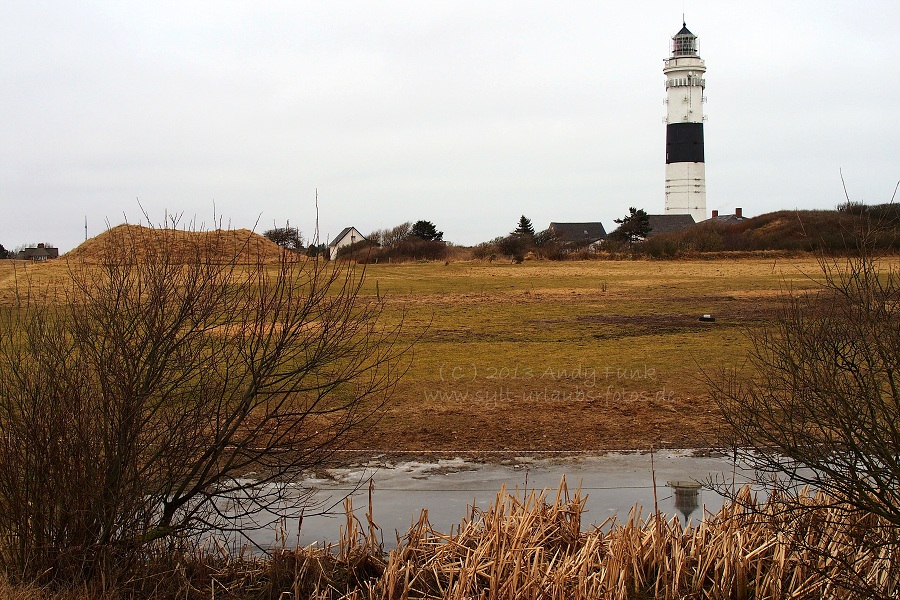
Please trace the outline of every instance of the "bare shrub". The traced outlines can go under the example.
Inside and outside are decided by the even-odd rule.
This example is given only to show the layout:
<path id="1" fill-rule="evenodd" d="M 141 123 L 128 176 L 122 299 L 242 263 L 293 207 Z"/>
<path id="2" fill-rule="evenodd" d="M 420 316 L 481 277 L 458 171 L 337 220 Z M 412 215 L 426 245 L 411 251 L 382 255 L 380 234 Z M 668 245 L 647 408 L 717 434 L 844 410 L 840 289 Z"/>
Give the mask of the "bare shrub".
<path id="1" fill-rule="evenodd" d="M 473 249 L 473 258 L 480 260 L 487 260 L 492 261 L 496 259 L 497 255 L 501 253 L 498 241 L 503 238 L 495 238 L 497 239 L 487 242 L 483 242 L 476 245 Z"/>
<path id="2" fill-rule="evenodd" d="M 838 544 L 830 545 L 826 556 L 811 551 L 820 564 L 843 565 L 839 572 L 827 575 L 839 586 L 868 597 L 893 597 L 899 576 L 895 562 L 889 577 L 877 580 L 860 577 L 859 560 L 893 551 L 900 538 L 900 429 L 897 422 L 900 405 L 900 273 L 885 259 L 876 258 L 865 246 L 858 255 L 843 259 L 821 259 L 820 287 L 811 293 L 786 293 L 783 306 L 768 326 L 748 332 L 752 347 L 746 368 L 710 378 L 710 392 L 729 423 L 734 454 L 756 470 L 759 479 L 778 500 L 781 514 L 805 522 L 825 514 L 836 521 L 854 522 L 871 514 L 878 522 L 853 540 L 866 546 L 867 553 L 849 553 Z M 825 493 L 808 498 L 804 490 L 808 486 Z M 827 522 L 811 525 L 825 528 Z"/>
<path id="3" fill-rule="evenodd" d="M 405 222 L 388 229 L 377 229 L 365 237 L 369 241 L 380 246 L 391 246 L 409 237 L 412 229 L 412 222 Z"/>
<path id="4" fill-rule="evenodd" d="M 284 253 L 279 263 L 238 264 L 236 258 L 209 253 L 221 232 L 200 233 L 187 238 L 171 226 L 149 232 L 161 243 L 148 245 L 124 228 L 121 235 L 108 236 L 99 264 L 69 263 L 70 284 L 55 304 L 21 290 L 19 305 L 0 308 L 0 565 L 9 578 L 58 582 L 104 581 L 107 585 L 141 561 L 147 549 L 162 542 L 176 545 L 202 531 L 250 528 L 262 518 L 293 515 L 309 501 L 309 492 L 293 485 L 303 473 L 324 463 L 379 414 L 403 368 L 404 348 L 397 344 L 399 329 L 380 325 L 381 304 L 359 294 L 364 272 Z M 188 261 L 174 260 L 166 248 L 177 238 Z M 184 244 L 194 244 L 193 253 L 185 251 Z"/>
<path id="5" fill-rule="evenodd" d="M 424 260 L 430 261 L 447 259 L 448 253 L 448 244 L 442 241 L 423 240 L 412 235 L 388 246 L 377 247 L 365 242 L 341 248 L 338 254 L 338 259 L 352 260 L 361 264 L 381 262 L 402 262 Z"/>
<path id="6" fill-rule="evenodd" d="M 714 221 L 699 224 L 678 231 L 663 233 L 649 237 L 639 244 L 639 252 L 654 258 L 676 258 L 697 253 L 719 252 L 725 249 L 722 230 L 726 227 Z"/>
<path id="7" fill-rule="evenodd" d="M 263 236 L 270 240 L 279 246 L 294 251 L 299 251 L 303 250 L 304 241 L 301 233 L 298 228 L 287 225 L 283 227 L 276 226 L 272 229 L 264 231 Z"/>

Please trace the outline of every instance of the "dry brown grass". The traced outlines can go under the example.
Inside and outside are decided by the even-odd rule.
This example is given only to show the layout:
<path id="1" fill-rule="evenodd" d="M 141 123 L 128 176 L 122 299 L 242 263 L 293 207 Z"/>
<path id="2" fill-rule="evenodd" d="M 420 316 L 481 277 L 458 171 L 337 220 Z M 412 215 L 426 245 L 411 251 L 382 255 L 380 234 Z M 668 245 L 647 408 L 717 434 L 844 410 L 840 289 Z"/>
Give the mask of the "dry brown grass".
<path id="1" fill-rule="evenodd" d="M 97 600 L 103 595 L 90 592 L 82 589 L 62 590 L 52 590 L 48 588 L 19 584 L 12 584 L 5 579 L 0 574 L 0 600 Z"/>
<path id="2" fill-rule="evenodd" d="M 596 451 L 664 447 L 701 447 L 717 443 L 722 420 L 707 396 L 704 373 L 743 365 L 748 347 L 744 331 L 768 321 L 783 291 L 813 288 L 818 267 L 815 256 L 772 256 L 718 260 L 527 261 L 523 264 L 471 261 L 367 265 L 362 295 L 386 300 L 385 319 L 404 322 L 405 340 L 415 342 L 415 360 L 397 386 L 388 413 L 351 448 L 376 453 L 392 449 L 409 451 L 512 450 Z M 24 267 L 34 292 L 49 293 L 67 280 L 67 264 L 61 260 Z M 0 304 L 14 299 L 13 283 L 26 280 L 22 265 L 14 275 L 11 261 L 0 261 Z M 595 370 L 592 378 L 557 375 L 578 366 Z M 619 371 L 652 373 L 652 378 L 619 377 Z M 699 314 L 714 313 L 716 324 L 698 323 Z"/>
<path id="3" fill-rule="evenodd" d="M 340 543 L 326 548 L 276 548 L 271 557 L 227 554 L 213 545 L 204 553 L 183 556 L 177 565 L 157 556 L 154 573 L 115 592 L 113 596 L 201 598 L 327 598 L 353 600 L 436 598 L 463 600 L 482 598 L 578 600 L 652 598 L 852 598 L 861 596 L 837 585 L 850 563 L 857 580 L 889 595 L 898 591 L 898 569 L 890 557 L 898 549 L 891 544 L 874 553 L 859 542 L 865 535 L 871 536 L 883 524 L 871 515 L 850 522 L 839 509 L 820 509 L 806 519 L 785 518 L 778 503 L 757 503 L 748 490 L 741 492 L 740 504 L 728 505 L 696 526 L 684 527 L 676 517 L 668 521 L 652 512 L 644 517 L 636 506 L 623 522 L 609 521 L 588 531 L 581 531 L 584 499 L 577 490 L 570 495 L 563 480 L 558 492 L 550 496 L 544 491 L 502 491 L 486 510 L 473 509 L 470 516 L 448 532 L 434 530 L 425 511 L 387 556 L 376 539 L 378 531 L 370 513 L 363 524 L 349 512 Z M 0 585 L 0 598 L 15 600 L 99 598 L 97 593 L 54 594 L 33 588 Z"/>
<path id="4" fill-rule="evenodd" d="M 188 231 L 169 228 L 151 228 L 135 225 L 124 224 L 112 228 L 85 242 L 62 257 L 72 262 L 94 263 L 122 247 L 122 255 L 128 255 L 132 246 L 149 256 L 154 254 L 158 256 L 167 255 L 174 263 L 192 259 L 198 252 L 214 262 L 218 259 L 235 260 L 240 263 L 277 262 L 284 250 L 268 239 L 250 230 L 244 229 L 230 230 Z"/>
<path id="5" fill-rule="evenodd" d="M 855 575 L 887 593 L 897 590 L 898 572 L 891 559 L 892 545 L 875 554 L 858 542 L 863 532 L 877 531 L 881 523 L 870 515 L 849 523 L 840 510 L 821 510 L 805 520 L 783 518 L 780 504 L 757 503 L 748 489 L 740 494 L 740 504 L 727 506 L 694 527 L 683 527 L 677 518 L 667 521 L 657 514 L 642 515 L 636 506 L 624 522 L 610 521 L 585 533 L 580 530 L 584 499 L 577 491 L 570 496 L 564 480 L 554 497 L 540 491 L 508 493 L 502 489 L 493 504 L 484 511 L 474 509 L 470 517 L 448 533 L 432 529 L 425 511 L 384 561 L 372 553 L 373 544 L 365 529 L 372 530 L 372 524 L 348 528 L 337 557 L 359 584 L 343 597 L 356 599 L 443 598 L 461 600 L 479 598 L 541 599 L 722 598 L 851 598 L 855 593 L 836 586 L 848 564 L 853 564 Z M 328 554 L 329 550 L 298 549 L 290 552 L 308 562 L 310 556 Z"/>
<path id="6" fill-rule="evenodd" d="M 71 269 L 99 264 L 106 257 L 133 256 L 151 258 L 163 258 L 173 263 L 188 263 L 199 255 L 204 260 L 214 263 L 226 261 L 249 265 L 260 263 L 276 265 L 286 251 L 258 233 L 245 229 L 231 230 L 189 231 L 167 228 L 152 228 L 125 224 L 110 229 L 86 241 L 58 259 L 41 263 L 22 261 L 0 261 L 0 305 L 11 304 L 28 295 L 60 301 L 65 299 L 65 293 L 71 290 Z"/>

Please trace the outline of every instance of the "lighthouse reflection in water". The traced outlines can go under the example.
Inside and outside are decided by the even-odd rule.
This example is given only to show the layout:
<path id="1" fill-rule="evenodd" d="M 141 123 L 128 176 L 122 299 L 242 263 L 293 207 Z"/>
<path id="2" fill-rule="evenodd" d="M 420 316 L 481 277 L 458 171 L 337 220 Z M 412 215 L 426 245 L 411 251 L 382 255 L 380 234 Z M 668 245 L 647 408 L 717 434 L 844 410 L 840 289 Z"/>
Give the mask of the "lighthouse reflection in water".
<path id="1" fill-rule="evenodd" d="M 691 515 L 700 507 L 700 496 L 701 484 L 694 481 L 670 481 L 666 484 L 674 490 L 675 508 L 682 514 L 686 525 Z"/>

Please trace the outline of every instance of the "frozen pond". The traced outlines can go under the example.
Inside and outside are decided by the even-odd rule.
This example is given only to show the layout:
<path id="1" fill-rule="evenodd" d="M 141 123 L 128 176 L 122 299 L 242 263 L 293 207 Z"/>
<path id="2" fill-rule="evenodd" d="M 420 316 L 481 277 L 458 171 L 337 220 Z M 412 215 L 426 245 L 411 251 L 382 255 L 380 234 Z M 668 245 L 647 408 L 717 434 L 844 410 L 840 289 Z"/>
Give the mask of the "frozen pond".
<path id="1" fill-rule="evenodd" d="M 722 498 L 706 488 L 682 494 L 681 511 L 676 511 L 674 490 L 667 482 L 704 482 L 712 477 L 743 484 L 748 478 L 725 456 L 695 456 L 692 451 L 658 451 L 653 456 L 653 470 L 650 453 L 612 453 L 600 456 L 533 460 L 520 458 L 500 464 L 471 462 L 455 459 L 375 465 L 331 472 L 331 479 L 310 479 L 305 484 L 319 489 L 317 500 L 328 506 L 336 504 L 337 515 L 306 515 L 298 538 L 298 519 L 285 522 L 287 545 L 298 543 L 304 546 L 338 540 L 341 525 L 346 521 L 339 503 L 344 496 L 351 494 L 355 513 L 364 524 L 368 504 L 368 480 L 374 481 L 373 507 L 374 519 L 382 530 L 386 550 L 396 546 L 396 532 L 405 533 L 418 518 L 422 509 L 427 509 L 430 522 L 439 531 L 447 532 L 469 514 L 471 505 L 486 508 L 504 484 L 508 491 L 540 489 L 556 490 L 564 475 L 571 494 L 578 488 L 587 496 L 583 527 L 599 524 L 614 514 L 624 520 L 635 503 L 643 506 L 644 516 L 652 512 L 654 503 L 653 474 L 655 470 L 659 509 L 664 513 L 699 520 L 706 510 L 715 511 L 722 507 Z M 274 529 L 255 532 L 251 538 L 264 549 L 276 542 Z M 690 506 L 695 498 L 696 508 Z"/>

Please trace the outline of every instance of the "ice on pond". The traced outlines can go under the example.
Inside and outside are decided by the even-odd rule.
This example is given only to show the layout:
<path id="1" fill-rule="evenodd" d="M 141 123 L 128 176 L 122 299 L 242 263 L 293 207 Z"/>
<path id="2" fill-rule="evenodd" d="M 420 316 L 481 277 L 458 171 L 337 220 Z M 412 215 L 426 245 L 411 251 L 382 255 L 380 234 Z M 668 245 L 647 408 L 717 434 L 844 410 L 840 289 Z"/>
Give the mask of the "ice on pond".
<path id="1" fill-rule="evenodd" d="M 403 534 L 418 520 L 422 510 L 427 509 L 430 522 L 439 531 L 449 532 L 451 527 L 471 515 L 471 507 L 486 508 L 504 485 L 508 492 L 548 489 L 554 495 L 564 475 L 569 491 L 580 489 L 586 500 L 583 527 L 588 528 L 615 515 L 624 520 L 635 505 L 640 505 L 645 516 L 654 510 L 654 476 L 656 484 L 656 502 L 661 512 L 697 521 L 708 511 L 717 511 L 723 503 L 722 497 L 699 484 L 713 479 L 732 481 L 739 485 L 748 481 L 747 473 L 735 466 L 729 457 L 714 454 L 700 455 L 694 451 L 658 451 L 652 455 L 648 453 L 610 453 L 605 455 L 546 459 L 517 458 L 511 461 L 482 463 L 453 458 L 431 462 L 371 462 L 366 466 L 330 471 L 327 477 L 306 480 L 303 485 L 317 488 L 318 505 L 335 509 L 332 515 L 305 515 L 298 539 L 299 518 L 281 523 L 282 534 L 289 545 L 299 542 L 303 546 L 337 541 L 346 519 L 340 501 L 349 494 L 356 514 L 362 521 L 369 508 L 369 482 L 373 482 L 372 505 L 374 520 L 382 530 L 385 549 L 396 545 L 396 532 Z M 261 548 L 271 547 L 276 541 L 276 530 L 272 528 L 253 532 L 250 536 Z"/>

